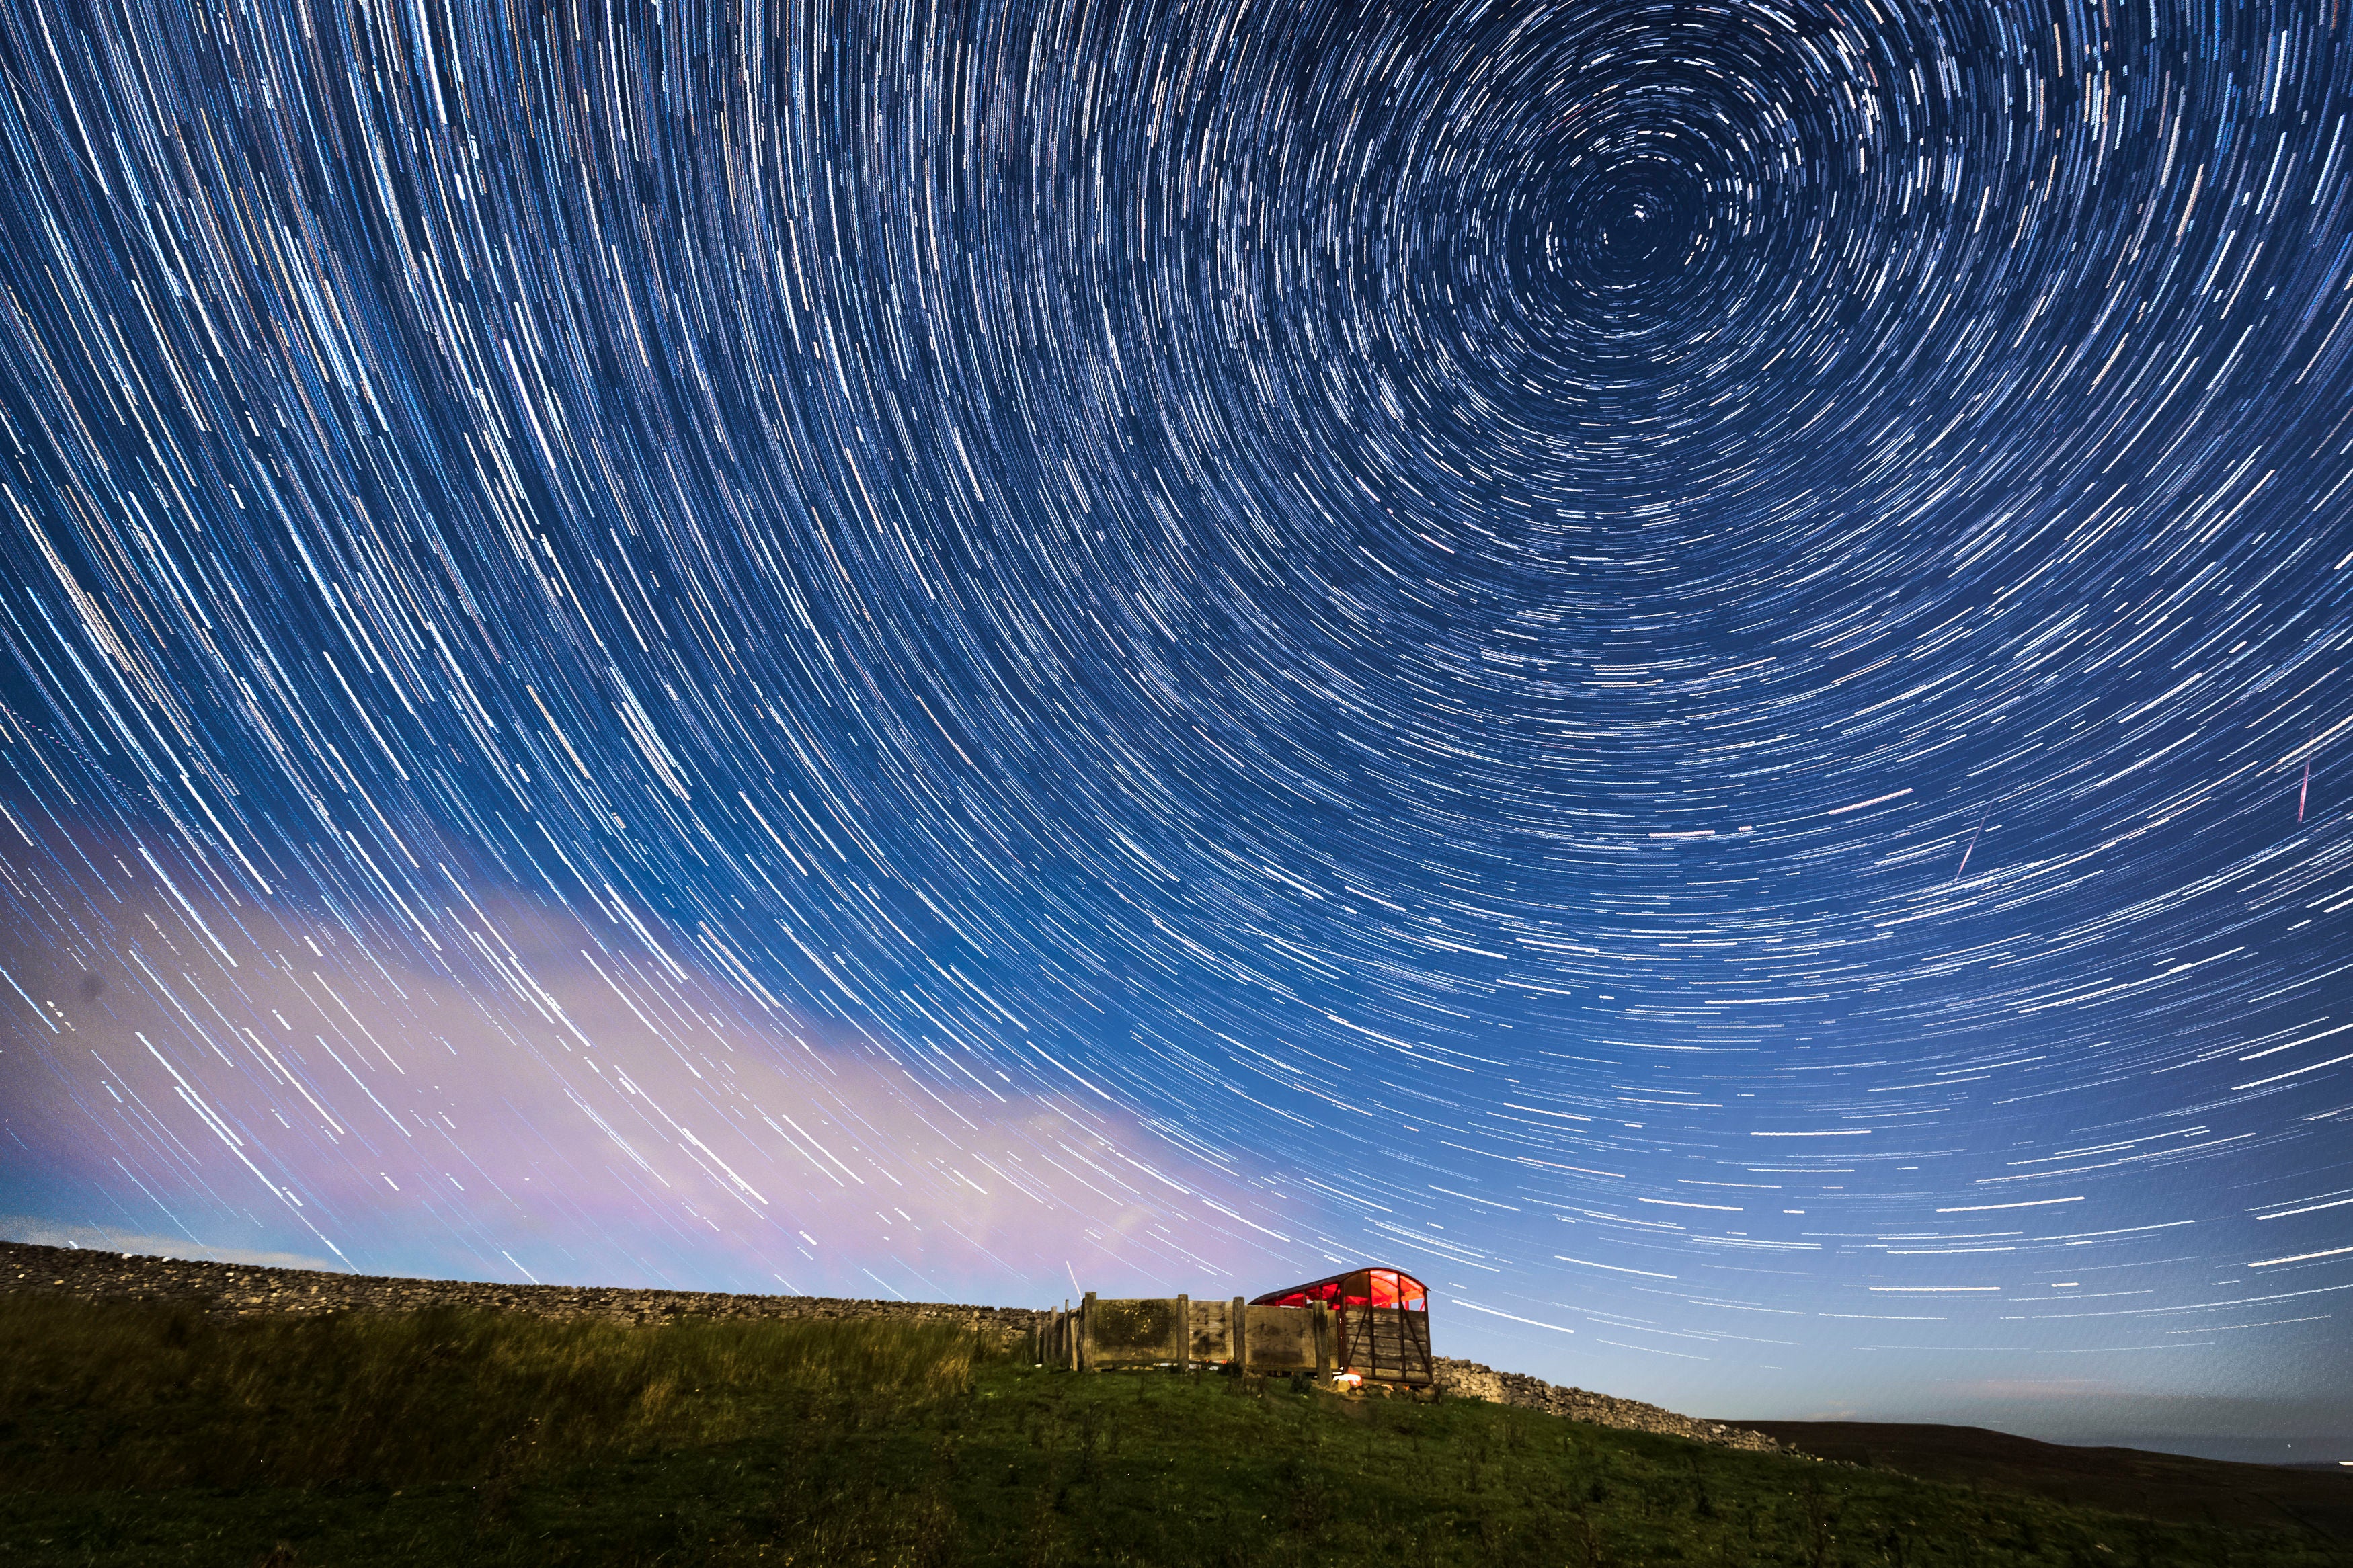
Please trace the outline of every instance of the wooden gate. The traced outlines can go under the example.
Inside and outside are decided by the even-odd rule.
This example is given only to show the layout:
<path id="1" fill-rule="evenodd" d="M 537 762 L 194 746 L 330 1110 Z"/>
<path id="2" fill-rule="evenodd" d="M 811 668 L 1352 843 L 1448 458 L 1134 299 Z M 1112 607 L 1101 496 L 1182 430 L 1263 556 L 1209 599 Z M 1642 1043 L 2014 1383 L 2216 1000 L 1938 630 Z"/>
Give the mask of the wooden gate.
<path id="1" fill-rule="evenodd" d="M 1429 1333 L 1429 1313 L 1392 1308 L 1351 1305 L 1335 1311 L 1338 1336 L 1338 1364 L 1365 1377 L 1388 1382 L 1425 1383 L 1431 1381 L 1434 1369 Z"/>

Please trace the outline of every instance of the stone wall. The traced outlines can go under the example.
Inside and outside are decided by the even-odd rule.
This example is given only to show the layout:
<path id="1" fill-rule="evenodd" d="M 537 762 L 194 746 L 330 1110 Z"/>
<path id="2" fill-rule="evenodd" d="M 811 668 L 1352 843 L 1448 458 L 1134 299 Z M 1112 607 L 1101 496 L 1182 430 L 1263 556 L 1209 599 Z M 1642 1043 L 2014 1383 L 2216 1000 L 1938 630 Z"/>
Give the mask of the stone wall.
<path id="1" fill-rule="evenodd" d="M 1787 1447 L 1759 1432 L 1683 1416 L 1650 1405 L 1553 1384 L 1525 1374 L 1497 1372 L 1481 1363 L 1439 1356 L 1436 1360 L 1438 1387 L 1451 1396 L 1473 1398 L 1530 1409 L 1599 1426 L 1660 1434 L 1752 1451 L 1792 1453 Z"/>
<path id="2" fill-rule="evenodd" d="M 874 1319 L 968 1324 L 1011 1341 L 1046 1315 L 1036 1310 L 965 1305 L 610 1288 L 500 1284 L 380 1277 L 129 1256 L 101 1251 L 0 1242 L 0 1291 L 59 1294 L 76 1298 L 176 1301 L 224 1315 L 412 1310 L 436 1305 L 517 1310 L 556 1318 L 595 1318 L 638 1324 L 655 1323 L 680 1317 L 818 1320 Z"/>

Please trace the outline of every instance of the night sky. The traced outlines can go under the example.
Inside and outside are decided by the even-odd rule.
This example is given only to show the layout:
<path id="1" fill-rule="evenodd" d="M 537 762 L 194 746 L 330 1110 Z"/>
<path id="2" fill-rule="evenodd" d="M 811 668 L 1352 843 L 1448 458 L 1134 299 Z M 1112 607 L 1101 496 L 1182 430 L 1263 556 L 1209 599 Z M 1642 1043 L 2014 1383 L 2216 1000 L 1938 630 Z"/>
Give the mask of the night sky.
<path id="1" fill-rule="evenodd" d="M 1374 1257 L 1430 1281 L 1440 1350 L 1706 1414 L 1973 1418 L 2055 1435 L 2344 1437 L 2353 1369 L 2353 21 L 2320 4 L 1561 3 L 592 5 L 540 0 L 0 0 L 0 1208 L 8 1236 L 391 1272 L 1042 1304 L 1079 1292 L 1249 1295 Z"/>

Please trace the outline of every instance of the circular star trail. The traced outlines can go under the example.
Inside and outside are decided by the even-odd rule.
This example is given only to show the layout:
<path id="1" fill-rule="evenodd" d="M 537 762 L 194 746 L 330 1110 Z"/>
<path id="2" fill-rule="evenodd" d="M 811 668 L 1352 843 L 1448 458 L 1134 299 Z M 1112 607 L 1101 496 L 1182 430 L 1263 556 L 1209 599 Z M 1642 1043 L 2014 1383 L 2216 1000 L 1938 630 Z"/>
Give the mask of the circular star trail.
<path id="1" fill-rule="evenodd" d="M 259 0 L 256 5 L 0 6 L 0 637 L 5 639 L 8 1191 L 33 1218 L 458 1269 L 607 1269 L 923 1291 L 1271 1286 L 1369 1250 L 1421 1270 L 1463 1340 L 1630 1385 L 1765 1400 L 1833 1364 L 1858 1384 L 2098 1375 L 2242 1394 L 2348 1372 L 2329 1321 L 2353 1286 L 2345 1117 L 2353 1047 L 2353 44 L 2334 5 L 1576 4 L 614 6 Z"/>

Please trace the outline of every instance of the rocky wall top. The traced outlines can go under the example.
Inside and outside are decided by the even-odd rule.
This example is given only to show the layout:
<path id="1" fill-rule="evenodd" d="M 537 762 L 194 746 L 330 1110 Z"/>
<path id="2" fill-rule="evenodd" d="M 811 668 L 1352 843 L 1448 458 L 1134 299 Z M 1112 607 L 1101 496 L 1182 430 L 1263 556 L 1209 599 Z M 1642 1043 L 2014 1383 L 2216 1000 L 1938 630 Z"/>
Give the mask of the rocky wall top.
<path id="1" fill-rule="evenodd" d="M 968 1324 L 1010 1337 L 1025 1332 L 1042 1313 L 1031 1309 L 916 1302 L 596 1287 L 521 1285 L 384 1277 L 123 1255 L 96 1250 L 0 1242 L 0 1291 L 61 1294 L 76 1298 L 174 1301 L 224 1315 L 412 1310 L 438 1306 L 520 1310 L 549 1318 L 591 1318 L 642 1324 L 685 1317 L 736 1319 L 873 1319 Z"/>
<path id="2" fill-rule="evenodd" d="M 1610 1427 L 1666 1435 L 1751 1451 L 1794 1453 L 1785 1446 L 1757 1431 L 1683 1416 L 1650 1405 L 1550 1384 L 1525 1374 L 1498 1372 L 1481 1363 L 1451 1358 L 1435 1357 L 1436 1382 L 1440 1391 L 1456 1397 L 1472 1397 Z"/>

